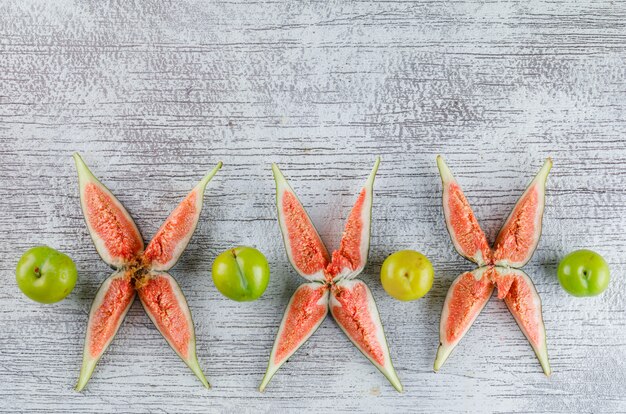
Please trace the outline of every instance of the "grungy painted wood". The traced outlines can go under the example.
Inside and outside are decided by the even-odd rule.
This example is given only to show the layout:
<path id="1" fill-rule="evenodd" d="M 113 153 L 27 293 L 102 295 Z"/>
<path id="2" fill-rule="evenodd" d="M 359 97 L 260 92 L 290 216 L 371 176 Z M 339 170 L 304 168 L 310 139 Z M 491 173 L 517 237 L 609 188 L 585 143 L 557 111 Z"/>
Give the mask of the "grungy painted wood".
<path id="1" fill-rule="evenodd" d="M 613 1 L 314 1 L 7 1 L 0 3 L 0 269 L 0 411 L 60 412 L 409 412 L 626 412 L 626 281 L 626 4 Z M 167 345 L 136 302 L 83 394 L 72 391 L 79 371 L 88 308 L 98 286 L 110 272 L 95 252 L 81 216 L 71 152 L 80 151 L 89 165 L 129 209 L 146 239 L 152 236 L 173 207 L 217 160 L 225 164 L 208 188 L 202 220 L 183 258 L 172 271 L 186 294 L 196 322 L 199 361 L 215 388 L 207 392 Z M 270 161 L 277 161 L 306 205 L 328 246 L 335 246 L 355 195 L 377 155 L 383 159 L 376 183 L 370 261 L 363 274 L 377 300 L 396 367 L 407 391 L 400 396 L 329 319 L 279 372 L 263 395 L 257 391 L 284 306 L 300 281 L 287 262 L 276 221 Z M 535 356 L 503 303 L 493 299 L 438 375 L 432 372 L 440 312 L 447 288 L 456 275 L 473 267 L 456 254 L 444 228 L 435 156 L 442 153 L 457 176 L 490 240 L 545 157 L 552 156 L 555 165 L 549 178 L 544 233 L 536 253 L 526 268 L 542 297 L 553 377 L 544 377 Z M 62 303 L 44 306 L 26 300 L 13 281 L 18 256 L 30 246 L 43 243 L 62 250 L 75 259 L 81 276 L 74 292 Z M 238 244 L 258 246 L 268 257 L 273 273 L 267 293 L 258 302 L 241 304 L 222 298 L 211 282 L 209 268 L 218 252 Z M 433 289 L 423 300 L 402 304 L 386 296 L 377 279 L 381 263 L 393 250 L 418 249 L 431 258 L 437 273 Z M 586 246 L 605 255 L 614 278 L 605 295 L 587 299 L 570 298 L 558 286 L 555 267 L 562 254 Z"/>

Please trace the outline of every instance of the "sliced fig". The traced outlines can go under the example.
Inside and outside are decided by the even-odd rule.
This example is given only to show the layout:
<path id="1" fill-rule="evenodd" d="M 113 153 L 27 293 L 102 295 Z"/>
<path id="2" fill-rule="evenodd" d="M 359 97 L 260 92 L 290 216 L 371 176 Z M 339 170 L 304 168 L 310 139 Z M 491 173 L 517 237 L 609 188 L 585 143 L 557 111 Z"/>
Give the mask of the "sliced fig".
<path id="1" fill-rule="evenodd" d="M 83 361 L 78 382 L 75 388 L 78 391 L 82 390 L 90 378 L 97 363 L 113 339 L 135 298 L 135 289 L 125 271 L 118 271 L 104 281 L 100 287 L 92 304 L 88 322 L 83 355 Z"/>
<path id="2" fill-rule="evenodd" d="M 329 288 L 324 284 L 314 282 L 301 285 L 295 292 L 289 302 L 278 331 L 271 353 L 266 373 L 258 390 L 263 391 L 281 365 L 302 346 L 317 329 L 325 318 L 328 312 Z"/>
<path id="3" fill-rule="evenodd" d="M 373 193 L 373 185 L 380 160 L 378 156 L 375 164 L 351 211 L 345 226 L 339 249 L 332 253 L 332 262 L 325 247 L 306 212 L 275 163 L 272 165 L 277 191 L 278 220 L 289 260 L 300 275 L 313 282 L 300 286 L 290 301 L 271 352 L 269 366 L 260 386 L 262 392 L 277 370 L 310 336 L 324 319 L 328 311 L 329 291 L 332 291 L 331 310 L 339 326 L 359 349 L 389 380 L 398 391 L 403 390 L 392 364 L 379 315 L 371 293 L 363 281 L 353 280 L 365 267 L 369 250 Z"/>
<path id="4" fill-rule="evenodd" d="M 450 287 L 446 296 L 443 307 L 440 324 L 440 343 L 434 365 L 434 370 L 438 371 L 446 360 L 452 351 L 469 329 L 490 298 L 494 288 L 491 275 L 493 271 L 491 267 L 481 267 L 470 272 L 466 272 L 457 277 Z"/>
<path id="5" fill-rule="evenodd" d="M 82 368 L 76 390 L 83 389 L 90 377 L 98 360 L 104 352 L 116 333 L 137 292 L 147 313 L 168 342 L 208 389 L 209 385 L 197 361 L 194 329 L 190 312 L 183 294 L 174 279 L 163 271 L 173 266 L 190 240 L 198 221 L 206 185 L 221 167 L 221 162 L 208 174 L 199 183 L 170 215 L 144 252 L 142 238 L 131 217 L 115 197 L 94 177 L 78 154 L 73 154 L 78 172 L 81 203 L 88 228 L 98 251 L 106 263 L 120 270 L 103 283 L 92 305 L 87 331 Z"/>
<path id="6" fill-rule="evenodd" d="M 279 223 L 288 258 L 297 273 L 309 281 L 325 281 L 325 269 L 330 261 L 328 252 L 304 208 L 276 164 L 271 164 L 276 185 L 276 199 Z"/>
<path id="7" fill-rule="evenodd" d="M 341 280 L 332 286 L 330 302 L 330 310 L 333 317 L 341 329 L 353 343 L 385 376 L 397 391 L 402 392 L 403 388 L 401 383 L 393 366 L 382 324 L 374 299 L 367 285 L 362 280 Z"/>
<path id="8" fill-rule="evenodd" d="M 134 222 L 128 212 L 106 187 L 93 175 L 78 153 L 74 153 L 74 158 L 79 179 L 79 187 L 81 204 L 87 226 L 95 246 L 99 254 L 106 263 L 115 268 L 120 268 L 131 261 L 143 251 L 143 240 Z"/>
<path id="9" fill-rule="evenodd" d="M 528 262 L 537 246 L 540 237 L 545 200 L 545 187 L 548 174 L 552 166 L 552 161 L 549 157 L 519 200 L 497 236 L 493 251 L 489 249 L 484 235 L 459 187 L 440 155 L 437 161 L 442 178 L 444 190 L 443 194 L 444 212 L 453 243 L 459 253 L 481 265 L 488 265 L 460 275 L 452 284 L 445 300 L 440 323 L 440 343 L 434 366 L 435 372 L 440 368 L 456 345 L 467 331 L 490 297 L 495 285 L 498 290 L 498 298 L 503 299 L 532 346 L 547 376 L 551 373 L 547 354 L 546 337 L 541 311 L 541 301 L 529 277 L 522 271 L 518 269 Z"/>
<path id="10" fill-rule="evenodd" d="M 153 270 L 165 271 L 170 269 L 177 261 L 189 242 L 194 232 L 198 222 L 203 202 L 203 196 L 208 183 L 222 166 L 220 161 L 214 169 L 207 174 L 192 190 L 178 206 L 173 211 L 162 225 L 146 248 L 144 256 L 150 263 Z"/>
<path id="11" fill-rule="evenodd" d="M 174 278 L 165 272 L 153 272 L 146 276 L 145 282 L 137 289 L 140 300 L 146 312 L 159 331 L 178 355 L 190 368 L 206 388 L 211 388 L 199 365 L 196 354 L 196 344 L 194 327 L 191 314 L 184 295 Z"/>
<path id="12" fill-rule="evenodd" d="M 498 290 L 498 298 L 504 300 L 508 308 L 514 317 L 518 325 L 530 343 L 541 365 L 544 372 L 548 377 L 551 373 L 551 370 L 548 359 L 545 328 L 542 315 L 541 300 L 529 276 L 521 270 L 517 269 L 500 267 L 495 267 L 493 271 L 495 280 Z"/>
<path id="13" fill-rule="evenodd" d="M 441 176 L 443 188 L 443 209 L 447 228 L 454 246 L 457 251 L 464 257 L 476 263 L 480 266 L 483 266 L 491 263 L 491 250 L 484 233 L 479 224 L 461 188 L 452 174 L 442 157 L 438 155 L 437 160 L 438 168 Z"/>
<path id="14" fill-rule="evenodd" d="M 375 178 L 381 159 L 377 157 L 374 166 L 366 183 L 361 190 L 346 222 L 339 249 L 335 250 L 332 254 L 331 264 L 327 267 L 326 272 L 333 277 L 333 280 L 338 280 L 344 278 L 353 278 L 359 275 L 366 265 L 369 250 L 371 226 L 371 218 L 373 198 L 373 187 Z"/>
<path id="15" fill-rule="evenodd" d="M 541 169 L 520 198 L 497 236 L 494 248 L 494 259 L 495 265 L 519 268 L 526 264 L 530 259 L 538 244 L 542 228 L 542 220 L 545 203 L 545 190 L 547 177 L 552 166 L 552 160 L 548 158 Z"/>

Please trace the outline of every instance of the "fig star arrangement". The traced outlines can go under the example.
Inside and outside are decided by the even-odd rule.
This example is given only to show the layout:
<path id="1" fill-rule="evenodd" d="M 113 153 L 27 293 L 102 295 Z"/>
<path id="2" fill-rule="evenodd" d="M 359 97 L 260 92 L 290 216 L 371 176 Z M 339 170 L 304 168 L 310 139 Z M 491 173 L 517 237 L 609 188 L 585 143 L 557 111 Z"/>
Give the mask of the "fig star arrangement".
<path id="1" fill-rule="evenodd" d="M 195 374 L 205 387 L 211 388 L 197 361 L 194 327 L 191 314 L 184 295 L 174 278 L 166 272 L 176 263 L 190 241 L 199 220 L 205 190 L 208 183 L 222 166 L 221 162 L 200 181 L 168 217 L 146 248 L 137 227 L 128 212 L 109 190 L 91 173 L 78 153 L 74 157 L 78 174 L 81 206 L 90 235 L 100 256 L 115 272 L 103 282 L 96 295 L 89 314 L 81 371 L 76 388 L 77 392 L 82 390 L 89 380 L 98 361 L 112 341 L 134 300 L 138 296 L 147 314 L 171 347 Z"/>
<path id="2" fill-rule="evenodd" d="M 279 223 L 289 261 L 298 274 L 308 281 L 300 286 L 289 301 L 270 355 L 267 371 L 259 387 L 263 391 L 282 364 L 300 348 L 322 323 L 329 311 L 338 325 L 353 343 L 387 378 L 397 391 L 401 392 L 403 388 L 393 366 L 379 314 L 372 294 L 364 282 L 355 278 L 364 270 L 369 250 L 374 180 L 380 161 L 378 157 L 371 173 L 360 192 L 347 220 L 339 248 L 330 255 L 302 205 L 276 164 L 272 166 L 276 187 L 276 199 Z"/>
<path id="3" fill-rule="evenodd" d="M 454 246 L 459 254 L 478 265 L 475 270 L 461 274 L 450 286 L 444 303 L 440 324 L 440 343 L 434 364 L 434 370 L 438 371 L 473 323 L 492 295 L 493 289 L 497 288 L 498 298 L 503 300 L 531 345 L 546 375 L 551 374 L 547 351 L 545 328 L 542 316 L 541 300 L 529 276 L 520 269 L 529 261 L 537 246 L 541 233 L 545 199 L 545 187 L 548 174 L 552 166 L 552 159 L 548 159 L 517 202 L 498 235 L 492 250 L 461 188 L 440 155 L 437 162 L 443 185 L 443 209 L 447 228 Z"/>

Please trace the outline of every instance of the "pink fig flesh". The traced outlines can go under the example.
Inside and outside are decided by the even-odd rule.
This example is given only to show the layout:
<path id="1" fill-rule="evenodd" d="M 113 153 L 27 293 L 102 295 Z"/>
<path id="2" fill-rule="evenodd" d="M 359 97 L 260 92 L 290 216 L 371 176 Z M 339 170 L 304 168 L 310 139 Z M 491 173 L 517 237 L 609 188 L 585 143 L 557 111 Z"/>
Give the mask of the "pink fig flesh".
<path id="1" fill-rule="evenodd" d="M 490 276 L 492 270 L 488 268 L 478 268 L 473 271 L 464 273 L 457 277 L 450 287 L 446 296 L 443 307 L 440 324 L 440 342 L 433 370 L 438 371 L 452 351 L 469 329 L 492 295 L 494 285 Z"/>
<path id="2" fill-rule="evenodd" d="M 172 276 L 164 272 L 151 272 L 137 287 L 138 296 L 147 314 L 171 347 L 196 375 L 206 388 L 211 388 L 200 367 L 197 359 L 195 334 L 192 316 L 185 298 L 180 288 Z"/>
<path id="3" fill-rule="evenodd" d="M 366 265 L 369 250 L 371 227 L 371 213 L 373 201 L 373 187 L 375 178 L 380 162 L 380 158 L 377 158 L 374 166 L 364 186 L 361 190 L 345 224 L 343 233 L 339 249 L 333 252 L 331 261 L 326 270 L 327 280 L 332 280 L 336 281 L 345 278 L 350 279 L 359 275 Z"/>
<path id="4" fill-rule="evenodd" d="M 221 161 L 212 171 L 207 174 L 171 213 L 146 248 L 144 255 L 144 259 L 149 263 L 152 270 L 163 271 L 169 270 L 176 263 L 188 244 L 197 226 L 202 208 L 205 189 L 208 183 L 221 167 Z"/>
<path id="5" fill-rule="evenodd" d="M 278 346 L 274 358 L 274 364 L 278 364 L 282 362 L 295 352 L 298 346 L 319 323 L 319 321 L 324 319 L 327 313 L 326 299 L 327 295 L 327 290 L 324 285 L 312 287 L 303 284 L 302 288 L 297 290 L 294 294 L 293 300 L 288 309 L 286 315 L 284 334 L 277 338 L 278 342 Z"/>
<path id="6" fill-rule="evenodd" d="M 330 303 L 330 311 L 337 324 L 358 349 L 384 374 L 397 391 L 402 392 L 403 388 L 392 363 L 381 320 L 373 297 L 368 287 L 363 281 L 357 279 L 353 280 L 342 280 L 333 285 Z"/>
<path id="7" fill-rule="evenodd" d="M 545 374 L 550 376 L 551 370 L 548 359 L 545 328 L 542 315 L 541 300 L 530 278 L 522 271 L 518 269 L 495 267 L 494 272 L 495 281 L 498 288 L 498 297 L 504 300 L 509 310 L 514 317 L 518 325 L 526 337 L 539 360 Z"/>
<path id="8" fill-rule="evenodd" d="M 189 354 L 189 346 L 191 338 L 190 325 L 186 313 L 182 308 L 178 298 L 168 278 L 160 275 L 156 275 L 149 278 L 142 287 L 138 289 L 139 297 L 147 312 L 153 320 L 158 329 L 170 344 L 176 352 L 180 354 L 182 358 L 187 358 Z"/>
<path id="9" fill-rule="evenodd" d="M 461 188 L 445 163 L 442 157 L 438 156 L 437 161 L 443 185 L 443 209 L 447 228 L 450 234 L 453 244 L 458 252 L 464 257 L 476 263 L 480 266 L 492 263 L 491 250 L 484 234 Z"/>
<path id="10" fill-rule="evenodd" d="M 496 265 L 520 268 L 530 260 L 538 244 L 542 229 L 542 221 L 545 203 L 545 187 L 548 174 L 552 166 L 552 159 L 547 159 L 543 166 L 516 204 L 499 233 L 494 246 L 494 261 Z"/>
<path id="11" fill-rule="evenodd" d="M 332 294 L 335 301 L 331 307 L 331 312 L 336 322 L 341 326 L 348 336 L 371 360 L 380 365 L 384 364 L 385 357 L 383 347 L 376 334 L 379 328 L 373 320 L 369 307 L 369 300 L 367 288 L 363 282 L 359 281 L 352 286 L 347 286 L 344 284 L 338 284 L 333 287 Z"/>
<path id="12" fill-rule="evenodd" d="M 345 226 L 339 249 L 332 252 L 332 259 L 326 271 L 331 277 L 340 274 L 345 270 L 350 273 L 353 272 L 361 266 L 361 262 L 365 260 L 361 255 L 361 235 L 363 231 L 364 224 L 361 218 L 366 192 L 363 188 L 350 214 Z"/>
<path id="13" fill-rule="evenodd" d="M 327 285 L 315 282 L 302 284 L 294 293 L 287 306 L 272 349 L 267 370 L 259 389 L 263 391 L 273 376 L 283 363 L 300 348 L 322 323 L 328 312 L 328 302 L 329 294 Z"/>
<path id="14" fill-rule="evenodd" d="M 129 277 L 123 272 L 116 272 L 103 283 L 95 297 L 90 311 L 81 371 L 76 387 L 78 391 L 82 390 L 90 378 L 97 363 L 111 342 L 118 330 L 135 297 L 135 290 Z"/>
<path id="15" fill-rule="evenodd" d="M 197 194 L 193 191 L 178 205 L 158 231 L 147 247 L 144 256 L 150 263 L 160 264 L 164 264 L 172 261 L 176 248 L 177 243 L 181 240 L 195 228 L 194 218 L 197 213 L 196 204 Z"/>
<path id="16" fill-rule="evenodd" d="M 323 270 L 328 262 L 328 258 L 326 250 L 320 238 L 303 208 L 293 193 L 289 192 L 285 192 L 282 198 L 282 210 L 288 235 L 294 266 L 306 275 L 313 275 Z"/>
<path id="17" fill-rule="evenodd" d="M 112 201 L 110 196 L 103 191 L 100 187 L 93 183 L 89 183 L 85 186 L 84 193 L 84 198 L 88 215 L 87 219 L 94 232 L 104 241 L 104 246 L 112 257 L 128 262 L 138 254 L 144 246 L 139 235 L 135 230 L 133 223 L 128 220 L 123 213 Z"/>
<path id="18" fill-rule="evenodd" d="M 128 212 L 109 190 L 94 176 L 79 155 L 75 153 L 74 158 L 79 178 L 79 189 L 82 209 L 87 226 L 97 251 L 106 263 L 115 268 L 119 269 L 128 264 L 141 254 L 143 250 L 143 240 L 136 226 Z"/>

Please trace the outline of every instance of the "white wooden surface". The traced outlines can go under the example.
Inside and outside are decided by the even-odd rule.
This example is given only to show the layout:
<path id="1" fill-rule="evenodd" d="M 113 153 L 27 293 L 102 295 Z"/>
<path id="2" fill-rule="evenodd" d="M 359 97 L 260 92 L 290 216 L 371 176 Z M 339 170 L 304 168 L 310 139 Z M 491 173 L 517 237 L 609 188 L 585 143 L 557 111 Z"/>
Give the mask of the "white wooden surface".
<path id="1" fill-rule="evenodd" d="M 624 282 L 626 236 L 626 4 L 616 1 L 317 1 L 40 1 L 17 0 L 0 2 L 0 272 L 4 288 L 0 292 L 0 411 L 59 412 L 280 412 L 304 410 L 315 412 L 626 412 L 626 326 Z M 218 159 L 226 164 L 208 188 L 202 220 L 188 249 L 172 272 L 184 289 L 195 319 L 200 361 L 214 388 L 207 392 L 164 341 L 136 302 L 83 394 L 74 393 L 89 305 L 100 282 L 111 273 L 91 244 L 79 208 L 76 178 L 70 155 L 79 150 L 93 170 L 125 204 L 148 240 L 178 201 Z M 329 245 L 337 245 L 343 221 L 377 154 L 383 159 L 375 187 L 373 235 L 369 263 L 363 275 L 377 299 L 394 361 L 407 392 L 399 395 L 329 320 L 279 372 L 264 395 L 256 392 L 284 306 L 300 281 L 286 260 L 276 220 L 270 162 L 279 162 Z M 549 180 L 543 238 L 527 268 L 542 298 L 553 377 L 545 378 L 533 353 L 503 303 L 493 299 L 439 374 L 431 372 L 438 341 L 439 315 L 446 290 L 455 276 L 473 266 L 455 254 L 443 224 L 435 154 L 446 155 L 491 241 L 520 193 L 547 155 L 556 163 Z M 14 282 L 14 265 L 25 248 L 44 243 L 69 253 L 81 272 L 75 291 L 62 303 L 46 307 L 26 300 Z M 209 266 L 220 251 L 237 244 L 258 246 L 268 257 L 273 273 L 267 292 L 257 303 L 238 304 L 221 297 L 210 280 Z M 418 249 L 431 258 L 437 273 L 434 288 L 424 299 L 407 304 L 393 300 L 383 292 L 377 277 L 385 256 L 404 248 Z M 558 286 L 555 266 L 564 253 L 587 246 L 605 255 L 614 277 L 606 294 L 589 300 L 570 297 Z"/>

